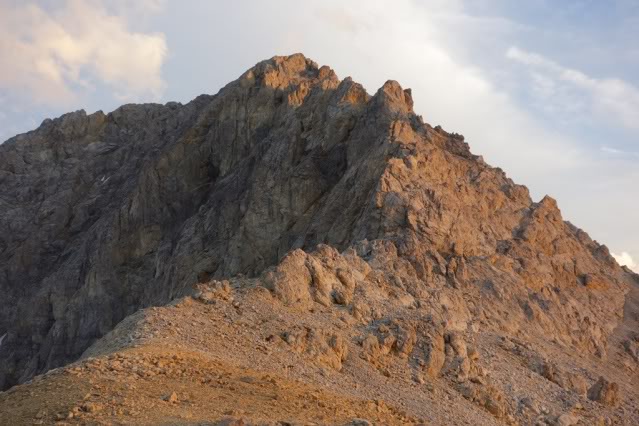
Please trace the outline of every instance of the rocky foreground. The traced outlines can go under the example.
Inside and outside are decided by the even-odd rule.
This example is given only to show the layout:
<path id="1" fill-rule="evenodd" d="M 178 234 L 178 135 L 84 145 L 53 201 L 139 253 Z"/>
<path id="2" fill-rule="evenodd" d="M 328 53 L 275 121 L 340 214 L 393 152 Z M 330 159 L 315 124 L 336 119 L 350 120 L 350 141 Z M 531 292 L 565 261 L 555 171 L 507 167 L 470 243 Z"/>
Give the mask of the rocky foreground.
<path id="1" fill-rule="evenodd" d="M 299 55 L 264 60 L 214 96 L 201 96 L 187 105 L 126 105 L 109 114 L 76 112 L 44 123 L 37 130 L 0 144 L 0 293 L 0 389 L 0 424 L 470 424 L 606 425 L 639 423 L 639 276 L 617 265 L 606 247 L 591 240 L 585 232 L 564 221 L 555 201 L 549 197 L 533 203 L 527 190 L 471 153 L 462 136 L 427 125 L 413 111 L 410 91 L 390 80 L 371 97 L 360 85 Z"/>

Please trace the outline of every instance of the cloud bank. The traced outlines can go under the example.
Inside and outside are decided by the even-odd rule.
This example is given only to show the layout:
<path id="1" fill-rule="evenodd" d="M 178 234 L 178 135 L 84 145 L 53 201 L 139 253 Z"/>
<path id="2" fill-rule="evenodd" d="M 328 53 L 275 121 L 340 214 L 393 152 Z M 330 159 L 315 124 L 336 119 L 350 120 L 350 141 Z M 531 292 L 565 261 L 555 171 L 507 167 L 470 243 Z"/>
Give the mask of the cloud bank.
<path id="1" fill-rule="evenodd" d="M 161 68 L 167 54 L 167 46 L 163 35 L 159 33 L 146 34 L 129 30 L 126 13 L 118 15 L 109 12 L 103 4 L 96 0 L 68 0 L 52 9 L 46 9 L 33 2 L 16 2 L 0 0 L 0 89 L 22 99 L 27 95 L 33 103 L 52 105 L 71 104 L 83 91 L 92 90 L 97 85 L 106 85 L 120 99 L 130 99 L 140 97 L 158 98 L 166 86 L 161 75 Z M 134 7 L 152 9 L 161 7 L 160 2 L 147 0 Z"/>

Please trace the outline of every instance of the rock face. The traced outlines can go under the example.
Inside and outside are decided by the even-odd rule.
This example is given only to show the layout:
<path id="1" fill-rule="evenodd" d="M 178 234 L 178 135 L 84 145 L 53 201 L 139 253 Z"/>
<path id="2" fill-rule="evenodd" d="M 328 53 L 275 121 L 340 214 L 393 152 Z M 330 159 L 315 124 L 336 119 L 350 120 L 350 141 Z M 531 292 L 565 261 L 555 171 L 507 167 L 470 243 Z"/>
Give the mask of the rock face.
<path id="1" fill-rule="evenodd" d="M 420 308 L 420 317 L 396 318 L 375 328 L 362 340 L 363 356 L 382 367 L 388 357 L 415 360 L 426 376 L 435 377 L 445 370 L 461 382 L 481 376 L 474 367 L 472 353 L 457 333 L 487 329 L 510 335 L 543 337 L 587 356 L 606 357 L 608 338 L 622 317 L 625 293 L 635 278 L 615 263 L 606 247 L 591 240 L 586 233 L 564 221 L 555 201 L 549 197 L 533 203 L 526 188 L 512 182 L 500 169 L 489 166 L 471 152 L 463 137 L 426 124 L 412 110 L 411 92 L 390 80 L 372 96 L 349 78 L 340 81 L 331 69 L 297 54 L 261 62 L 213 96 L 201 96 L 186 105 L 126 105 L 109 114 L 76 112 L 45 122 L 35 131 L 14 137 L 0 147 L 0 337 L 0 390 L 77 359 L 88 347 L 141 307 L 160 305 L 189 292 L 195 284 L 237 276 L 254 277 L 288 308 L 301 310 L 338 306 L 349 311 L 357 321 L 372 324 L 384 316 L 386 299 L 399 306 Z M 329 368 L 341 369 L 348 351 L 340 338 L 327 331 L 288 330 L 292 351 L 312 354 Z M 507 415 L 501 399 L 469 388 L 468 397 L 500 417 Z"/>

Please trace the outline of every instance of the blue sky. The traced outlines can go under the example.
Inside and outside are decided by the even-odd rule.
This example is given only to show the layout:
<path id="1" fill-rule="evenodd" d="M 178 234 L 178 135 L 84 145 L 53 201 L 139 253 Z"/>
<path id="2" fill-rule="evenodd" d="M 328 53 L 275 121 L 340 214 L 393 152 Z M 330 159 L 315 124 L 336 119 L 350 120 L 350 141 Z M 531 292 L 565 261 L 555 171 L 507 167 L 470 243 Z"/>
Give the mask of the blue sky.
<path id="1" fill-rule="evenodd" d="M 335 69 L 340 77 L 352 76 L 372 93 L 389 78 L 413 89 L 416 111 L 430 123 L 465 135 L 474 153 L 483 155 L 489 163 L 503 168 L 516 182 L 527 184 L 536 200 L 547 194 L 557 198 L 565 218 L 608 246 L 623 263 L 639 268 L 639 168 L 639 0 L 580 1 L 440 0 L 420 1 L 260 1 L 84 0 L 34 1 L 0 0 L 0 141 L 38 126 L 43 119 L 78 109 L 109 111 L 126 102 L 186 102 L 202 93 L 214 93 L 258 61 L 272 56 L 300 52 Z"/>

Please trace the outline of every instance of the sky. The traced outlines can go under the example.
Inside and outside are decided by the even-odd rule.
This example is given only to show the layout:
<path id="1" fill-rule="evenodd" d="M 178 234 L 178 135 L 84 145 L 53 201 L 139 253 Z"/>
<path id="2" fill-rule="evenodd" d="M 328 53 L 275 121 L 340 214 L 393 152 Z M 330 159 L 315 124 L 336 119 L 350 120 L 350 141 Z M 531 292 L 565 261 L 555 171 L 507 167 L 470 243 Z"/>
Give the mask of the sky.
<path id="1" fill-rule="evenodd" d="M 564 217 L 610 248 L 619 262 L 639 271 L 639 45 L 639 0 L 529 0 L 521 3 L 508 0 L 354 0 L 348 1 L 240 0 L 228 1 L 202 0 L 0 0 L 0 141 L 37 127 L 42 121 L 76 109 L 111 111 L 125 102 L 187 102 L 202 93 L 213 94 L 262 59 L 299 52 L 321 64 L 331 66 L 341 79 L 349 75 L 373 93 L 389 78 L 412 90 L 416 112 L 430 123 L 464 135 L 473 152 L 529 188 L 536 201 L 547 194 L 557 199 Z"/>

